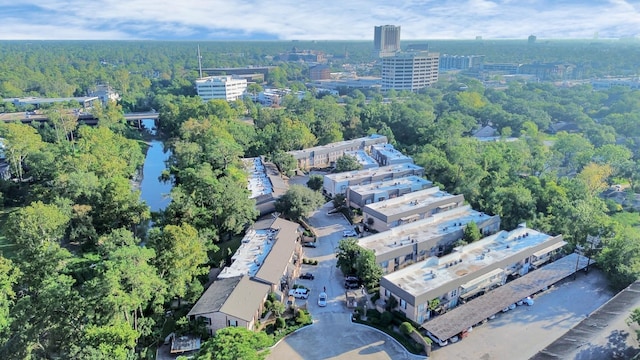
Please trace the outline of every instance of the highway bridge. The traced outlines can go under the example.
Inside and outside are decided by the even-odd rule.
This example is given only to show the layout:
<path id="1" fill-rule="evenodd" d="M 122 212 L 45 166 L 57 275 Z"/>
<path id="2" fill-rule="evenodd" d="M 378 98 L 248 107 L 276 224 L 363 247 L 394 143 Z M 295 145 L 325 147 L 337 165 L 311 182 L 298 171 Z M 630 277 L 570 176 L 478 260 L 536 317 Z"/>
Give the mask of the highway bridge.
<path id="1" fill-rule="evenodd" d="M 0 114 L 0 120 L 6 122 L 20 121 L 27 124 L 34 122 L 39 122 L 41 123 L 49 121 L 47 114 L 23 112 L 19 112 L 17 113 L 8 113 Z M 136 112 L 132 113 L 125 113 L 124 116 L 125 120 L 141 129 L 141 121 L 145 119 L 150 119 L 157 120 L 160 115 L 156 112 Z M 78 121 L 88 125 L 97 125 L 98 120 L 92 113 L 80 113 L 78 116 Z"/>

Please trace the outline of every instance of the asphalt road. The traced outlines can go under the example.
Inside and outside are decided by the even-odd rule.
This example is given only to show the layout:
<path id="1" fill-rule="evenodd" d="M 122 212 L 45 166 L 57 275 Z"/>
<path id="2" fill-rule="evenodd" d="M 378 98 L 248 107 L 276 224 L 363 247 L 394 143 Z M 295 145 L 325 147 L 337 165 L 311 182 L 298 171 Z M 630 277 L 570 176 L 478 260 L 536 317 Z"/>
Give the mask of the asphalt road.
<path id="1" fill-rule="evenodd" d="M 341 214 L 327 215 L 332 206 L 329 202 L 310 217 L 310 224 L 315 228 L 319 240 L 317 248 L 305 248 L 305 257 L 320 260 L 317 266 L 303 265 L 302 272 L 311 272 L 315 275 L 315 280 L 297 280 L 312 290 L 306 302 L 314 321 L 313 325 L 306 327 L 287 337 L 273 347 L 267 359 L 277 360 L 284 359 L 369 359 L 373 360 L 404 359 L 416 359 L 420 358 L 409 353 L 392 338 L 381 332 L 363 325 L 355 324 L 350 321 L 351 310 L 346 307 L 345 299 L 344 276 L 336 266 L 335 249 L 342 238 L 342 232 L 351 228 L 350 224 Z M 326 287 L 328 302 L 326 307 L 318 307 L 317 302 L 318 294 Z M 305 300 L 297 300 L 297 305 L 302 305 Z"/>

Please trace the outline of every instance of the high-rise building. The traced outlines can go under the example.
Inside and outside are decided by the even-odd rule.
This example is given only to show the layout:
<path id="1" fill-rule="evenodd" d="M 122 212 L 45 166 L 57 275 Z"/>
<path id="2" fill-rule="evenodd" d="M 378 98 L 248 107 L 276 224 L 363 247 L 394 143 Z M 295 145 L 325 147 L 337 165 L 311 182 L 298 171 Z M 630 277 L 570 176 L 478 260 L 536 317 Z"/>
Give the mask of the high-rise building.
<path id="1" fill-rule="evenodd" d="M 439 53 L 425 52 L 409 52 L 405 53 L 399 53 L 391 57 L 384 57 L 382 60 L 382 76 L 381 83 L 383 91 L 392 89 L 399 91 L 405 90 L 412 91 L 416 91 L 422 88 L 435 84 L 438 80 Z"/>
<path id="2" fill-rule="evenodd" d="M 247 80 L 230 76 L 211 76 L 202 78 L 196 80 L 196 87 L 198 95 L 205 101 L 208 101 L 212 99 L 223 99 L 229 101 L 234 101 L 240 99 L 245 93 L 247 86 Z"/>
<path id="3" fill-rule="evenodd" d="M 400 51 L 400 35 L 401 27 L 393 25 L 384 25 L 382 26 L 375 26 L 374 31 L 374 55 L 378 57 L 384 57 L 391 56 Z"/>

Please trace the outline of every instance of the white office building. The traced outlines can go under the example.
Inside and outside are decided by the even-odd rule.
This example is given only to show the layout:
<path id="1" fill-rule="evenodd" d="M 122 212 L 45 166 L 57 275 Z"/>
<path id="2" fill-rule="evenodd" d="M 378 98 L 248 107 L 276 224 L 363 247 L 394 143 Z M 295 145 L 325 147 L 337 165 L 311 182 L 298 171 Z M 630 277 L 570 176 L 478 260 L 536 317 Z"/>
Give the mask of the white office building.
<path id="1" fill-rule="evenodd" d="M 415 91 L 433 85 L 438 81 L 439 53 L 434 53 L 423 51 L 419 52 L 415 52 L 399 53 L 391 57 L 386 57 L 382 59 L 382 90 Z"/>
<path id="2" fill-rule="evenodd" d="M 245 93 L 247 86 L 247 80 L 230 76 L 211 76 L 202 78 L 196 80 L 196 86 L 198 95 L 205 101 L 208 101 L 214 99 L 222 99 L 228 101 L 234 101 L 240 99 Z"/>

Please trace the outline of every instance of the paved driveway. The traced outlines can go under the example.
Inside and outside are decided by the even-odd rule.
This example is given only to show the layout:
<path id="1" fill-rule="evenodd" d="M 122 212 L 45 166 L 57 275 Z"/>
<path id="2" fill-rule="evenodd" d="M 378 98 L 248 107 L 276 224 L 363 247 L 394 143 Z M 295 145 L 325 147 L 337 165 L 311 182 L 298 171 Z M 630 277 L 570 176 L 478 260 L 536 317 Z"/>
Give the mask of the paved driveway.
<path id="1" fill-rule="evenodd" d="M 345 305 L 344 275 L 336 267 L 335 249 L 342 238 L 342 230 L 352 229 L 347 220 L 340 214 L 328 215 L 327 212 L 332 208 L 332 204 L 328 203 L 310 217 L 310 225 L 314 227 L 318 235 L 318 248 L 305 248 L 305 257 L 320 260 L 317 266 L 303 265 L 302 272 L 313 272 L 315 280 L 297 280 L 312 289 L 306 304 L 314 320 L 314 324 L 286 337 L 272 349 L 267 359 L 362 359 L 414 359 L 419 358 L 407 353 L 405 349 L 393 339 L 385 334 L 376 330 L 350 321 L 351 312 Z M 325 287 L 328 295 L 328 303 L 326 307 L 318 307 L 317 302 L 318 295 Z M 300 306 L 304 300 L 296 300 Z"/>

